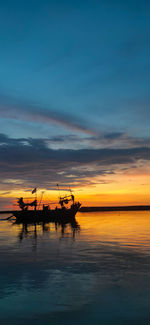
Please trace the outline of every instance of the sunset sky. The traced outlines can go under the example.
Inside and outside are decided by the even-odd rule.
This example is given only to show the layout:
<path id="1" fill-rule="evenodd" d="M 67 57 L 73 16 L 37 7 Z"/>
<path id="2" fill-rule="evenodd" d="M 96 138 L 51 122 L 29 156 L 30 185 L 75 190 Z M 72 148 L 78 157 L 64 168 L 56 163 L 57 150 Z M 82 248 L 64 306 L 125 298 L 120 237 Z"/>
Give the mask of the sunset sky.
<path id="1" fill-rule="evenodd" d="M 29 196 L 33 187 L 38 187 L 39 191 L 49 191 L 45 195 L 45 200 L 58 198 L 56 183 L 63 189 L 72 188 L 78 199 L 84 205 L 105 205 L 150 204 L 150 93 L 149 89 L 150 81 L 150 2 L 146 0 L 127 1 L 117 0 L 34 0 L 18 1 L 0 0 L 0 209 L 11 207 L 15 199 L 20 196 Z"/>

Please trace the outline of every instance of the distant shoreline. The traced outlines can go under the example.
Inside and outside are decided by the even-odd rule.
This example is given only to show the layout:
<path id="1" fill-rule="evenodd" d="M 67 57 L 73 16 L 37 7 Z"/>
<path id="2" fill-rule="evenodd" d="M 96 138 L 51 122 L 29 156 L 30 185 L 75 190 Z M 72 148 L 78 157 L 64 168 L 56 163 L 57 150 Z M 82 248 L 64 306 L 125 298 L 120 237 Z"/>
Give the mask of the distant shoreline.
<path id="1" fill-rule="evenodd" d="M 123 211 L 150 211 L 150 205 L 137 205 L 133 206 L 134 205 L 130 206 L 106 206 L 88 207 L 81 207 L 79 211 L 80 212 L 100 212 Z M 11 214 L 15 213 L 16 210 L 3 210 L 5 211 L 0 211 L 0 214 Z"/>
<path id="2" fill-rule="evenodd" d="M 98 207 L 82 207 L 80 208 L 80 212 L 101 212 L 122 211 L 150 211 L 150 205 L 137 205 L 139 206 L 135 205 L 137 206 L 110 206 L 106 207 L 108 206 Z"/>

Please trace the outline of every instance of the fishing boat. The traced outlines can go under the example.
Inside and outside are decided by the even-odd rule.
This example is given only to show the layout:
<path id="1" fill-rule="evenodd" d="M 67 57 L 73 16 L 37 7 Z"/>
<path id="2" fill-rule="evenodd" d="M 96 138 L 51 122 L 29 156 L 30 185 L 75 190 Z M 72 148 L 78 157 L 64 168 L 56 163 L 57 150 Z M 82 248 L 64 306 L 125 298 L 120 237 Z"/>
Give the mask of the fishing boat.
<path id="1" fill-rule="evenodd" d="M 25 202 L 23 197 L 18 198 L 17 203 L 18 206 L 20 210 L 16 210 L 13 214 L 13 215 L 16 219 L 17 224 L 18 223 L 25 222 L 50 222 L 48 221 L 55 222 L 69 222 L 74 219 L 76 214 L 80 208 L 81 205 L 80 202 L 75 202 L 75 198 L 71 190 L 69 195 L 61 196 L 59 196 L 59 201 L 57 205 L 53 208 L 51 209 L 50 205 L 48 204 L 42 204 L 42 208 L 40 207 L 41 205 L 41 201 L 38 205 L 37 196 L 36 196 L 34 200 L 30 202 Z M 32 194 L 36 193 L 36 187 L 32 192 Z M 71 204 L 68 206 L 69 202 Z"/>

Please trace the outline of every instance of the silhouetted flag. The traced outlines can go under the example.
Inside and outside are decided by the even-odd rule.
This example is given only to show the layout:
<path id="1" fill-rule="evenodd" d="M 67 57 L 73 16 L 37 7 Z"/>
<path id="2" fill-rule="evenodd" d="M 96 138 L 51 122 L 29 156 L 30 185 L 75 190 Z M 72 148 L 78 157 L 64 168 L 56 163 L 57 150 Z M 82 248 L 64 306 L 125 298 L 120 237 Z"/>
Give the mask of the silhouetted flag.
<path id="1" fill-rule="evenodd" d="M 37 189 L 38 188 L 34 188 L 32 191 L 32 194 L 36 193 Z"/>

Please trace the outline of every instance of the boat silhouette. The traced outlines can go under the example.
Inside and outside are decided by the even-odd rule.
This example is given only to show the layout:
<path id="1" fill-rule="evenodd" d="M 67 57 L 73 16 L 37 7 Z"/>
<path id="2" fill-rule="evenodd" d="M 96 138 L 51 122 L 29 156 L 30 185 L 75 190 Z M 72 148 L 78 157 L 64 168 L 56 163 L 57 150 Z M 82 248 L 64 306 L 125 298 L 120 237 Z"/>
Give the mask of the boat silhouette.
<path id="1" fill-rule="evenodd" d="M 43 203 L 42 208 L 37 208 L 41 205 L 39 203 L 38 205 L 37 197 L 31 202 L 25 202 L 23 197 L 21 197 L 17 200 L 17 204 L 20 209 L 13 212 L 13 216 L 15 217 L 17 223 L 18 222 L 43 222 L 41 221 L 47 222 L 51 221 L 52 222 L 69 222 L 74 219 L 76 214 L 80 208 L 81 205 L 80 202 L 75 202 L 75 198 L 70 189 L 70 194 L 68 195 L 63 196 L 59 196 L 59 201 L 55 208 L 51 209 L 50 205 L 48 204 L 44 204 Z M 32 192 L 32 194 L 37 192 L 36 191 L 36 187 Z M 70 206 L 68 207 L 69 202 Z"/>

